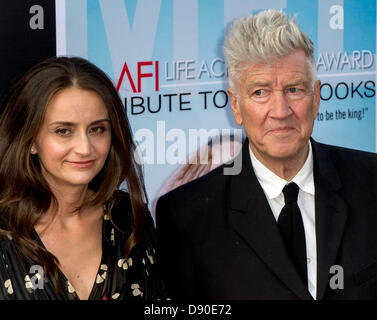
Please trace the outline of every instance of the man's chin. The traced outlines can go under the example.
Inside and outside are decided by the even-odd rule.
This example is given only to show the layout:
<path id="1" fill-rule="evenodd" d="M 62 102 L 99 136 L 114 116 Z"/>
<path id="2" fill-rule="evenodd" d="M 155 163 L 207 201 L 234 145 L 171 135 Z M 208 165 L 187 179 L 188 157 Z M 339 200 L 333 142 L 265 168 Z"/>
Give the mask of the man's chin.
<path id="1" fill-rule="evenodd" d="M 306 151 L 306 145 L 298 142 L 294 142 L 292 143 L 283 143 L 277 144 L 273 147 L 270 148 L 270 156 L 274 158 L 283 160 L 286 159 L 293 159 L 300 156 L 302 153 Z"/>

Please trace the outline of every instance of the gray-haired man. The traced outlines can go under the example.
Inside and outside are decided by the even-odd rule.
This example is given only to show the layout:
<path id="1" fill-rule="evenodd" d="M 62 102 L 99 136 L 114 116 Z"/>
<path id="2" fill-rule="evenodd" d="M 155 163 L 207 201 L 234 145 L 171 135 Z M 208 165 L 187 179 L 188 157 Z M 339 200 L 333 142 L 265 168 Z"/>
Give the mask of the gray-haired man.
<path id="1" fill-rule="evenodd" d="M 242 125 L 248 138 L 242 148 L 242 169 L 239 175 L 224 175 L 222 167 L 161 197 L 157 205 L 157 227 L 160 245 L 159 252 L 168 289 L 174 299 L 344 299 L 377 298 L 377 190 L 377 156 L 374 154 L 320 144 L 310 138 L 320 102 L 320 81 L 316 79 L 316 73 L 312 41 L 282 11 L 268 10 L 235 22 L 226 39 L 224 49 L 229 69 L 229 94 L 234 117 L 238 125 Z"/>

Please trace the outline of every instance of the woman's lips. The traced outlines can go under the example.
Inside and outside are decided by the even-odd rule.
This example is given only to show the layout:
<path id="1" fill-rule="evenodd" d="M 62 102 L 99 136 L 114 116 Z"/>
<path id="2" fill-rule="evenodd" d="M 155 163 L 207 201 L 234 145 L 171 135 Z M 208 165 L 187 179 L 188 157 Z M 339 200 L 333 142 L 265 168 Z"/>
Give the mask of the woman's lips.
<path id="1" fill-rule="evenodd" d="M 67 163 L 71 166 L 79 168 L 88 168 L 92 166 L 93 166 L 94 162 L 94 160 L 91 160 L 87 161 L 76 161 L 78 162 L 67 161 Z"/>

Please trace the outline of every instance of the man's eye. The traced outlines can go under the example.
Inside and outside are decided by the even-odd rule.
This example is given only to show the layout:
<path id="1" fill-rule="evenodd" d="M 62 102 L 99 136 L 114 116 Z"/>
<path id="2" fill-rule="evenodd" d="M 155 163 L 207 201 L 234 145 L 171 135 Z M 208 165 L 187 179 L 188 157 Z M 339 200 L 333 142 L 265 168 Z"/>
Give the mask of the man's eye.
<path id="1" fill-rule="evenodd" d="M 292 87 L 288 89 L 288 92 L 291 93 L 298 93 L 300 90 L 299 89 L 295 87 Z"/>
<path id="2" fill-rule="evenodd" d="M 265 90 L 261 89 L 259 89 L 255 91 L 254 94 L 255 96 L 259 96 L 258 97 L 263 95 L 264 93 L 265 95 Z"/>

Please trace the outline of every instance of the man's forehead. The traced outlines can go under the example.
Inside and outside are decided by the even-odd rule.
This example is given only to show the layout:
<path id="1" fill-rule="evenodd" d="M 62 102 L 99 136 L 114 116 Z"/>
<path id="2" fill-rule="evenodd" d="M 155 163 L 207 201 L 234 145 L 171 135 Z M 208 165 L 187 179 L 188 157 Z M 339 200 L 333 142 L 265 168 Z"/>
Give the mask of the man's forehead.
<path id="1" fill-rule="evenodd" d="M 245 83 L 266 84 L 273 82 L 279 81 L 288 82 L 305 82 L 310 81 L 310 72 L 308 67 L 297 65 L 290 65 L 286 66 L 282 65 L 270 64 L 250 64 L 245 66 L 241 72 L 241 83 Z"/>
<path id="2" fill-rule="evenodd" d="M 287 69 L 285 68 L 294 69 L 307 69 L 309 65 L 309 61 L 308 58 L 303 50 L 297 50 L 293 52 L 284 56 L 279 57 L 275 57 L 264 60 L 259 59 L 255 61 L 244 61 L 240 63 L 241 70 L 250 69 L 254 70 L 254 72 L 262 71 L 266 72 L 267 70 L 276 69 Z"/>
<path id="3" fill-rule="evenodd" d="M 241 83 L 242 83 L 248 86 L 267 85 L 276 83 L 291 84 L 297 84 L 310 82 L 310 78 L 308 73 L 297 71 L 286 71 L 288 72 L 277 73 L 279 74 L 267 72 L 245 72 L 242 78 Z"/>

